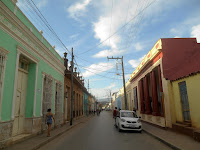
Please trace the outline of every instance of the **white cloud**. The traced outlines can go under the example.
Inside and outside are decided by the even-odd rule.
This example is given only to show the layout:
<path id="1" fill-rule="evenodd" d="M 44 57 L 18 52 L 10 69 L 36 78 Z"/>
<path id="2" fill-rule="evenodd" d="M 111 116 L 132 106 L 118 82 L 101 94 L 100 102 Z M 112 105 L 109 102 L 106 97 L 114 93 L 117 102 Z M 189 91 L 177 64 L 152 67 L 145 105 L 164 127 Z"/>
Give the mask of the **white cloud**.
<path id="1" fill-rule="evenodd" d="M 200 43 L 200 24 L 192 27 L 191 37 L 196 37 L 197 38 L 197 42 Z"/>
<path id="2" fill-rule="evenodd" d="M 179 36 L 175 36 L 174 38 L 181 38 Z"/>
<path id="3" fill-rule="evenodd" d="M 70 39 L 74 39 L 80 35 L 78 34 L 74 34 L 70 36 Z"/>
<path id="4" fill-rule="evenodd" d="M 81 2 L 76 3 L 73 5 L 72 5 L 68 8 L 67 9 L 68 14 L 69 12 L 70 17 L 71 17 L 76 20 L 78 20 L 79 17 L 84 15 L 84 12 L 86 12 L 86 7 L 90 4 L 91 0 L 84 0 L 80 3 Z"/>
<path id="5" fill-rule="evenodd" d="M 114 83 L 110 83 L 112 84 L 107 87 L 104 88 L 106 89 L 111 89 L 115 87 L 117 85 Z"/>
<path id="6" fill-rule="evenodd" d="M 83 74 L 83 78 L 84 76 L 85 78 L 91 76 L 96 75 L 94 74 L 99 74 L 100 73 L 111 69 L 114 68 L 115 65 L 112 63 L 100 63 L 96 64 L 93 64 L 88 67 L 83 68 L 86 70 Z"/>
<path id="7" fill-rule="evenodd" d="M 142 11 L 149 3 L 150 2 L 146 2 L 142 4 L 139 0 L 135 0 L 130 2 L 130 0 L 116 1 L 113 3 L 113 7 L 111 10 L 111 2 L 107 0 L 103 0 L 103 6 L 101 5 L 102 9 L 104 10 L 104 14 L 103 15 L 99 17 L 98 21 L 93 24 L 94 28 L 95 36 L 95 38 L 100 40 L 100 42 L 103 42 L 101 46 L 106 46 L 110 47 L 111 50 L 103 50 L 97 53 L 94 57 L 105 57 L 112 53 L 119 55 L 123 52 L 119 47 L 125 47 L 130 46 L 135 36 L 135 31 L 138 29 L 135 29 L 139 26 L 134 26 L 139 23 L 140 19 L 140 18 L 144 13 L 137 14 Z M 117 31 L 126 23 L 131 20 L 133 21 L 109 39 L 105 40 L 112 35 Z M 140 43 L 136 43 L 135 47 L 136 51 L 139 51 L 143 48 Z M 154 9 L 148 10 L 154 12 Z M 136 17 L 134 16 L 139 15 Z M 128 8 L 128 13 L 127 11 Z"/>
<path id="8" fill-rule="evenodd" d="M 120 89 L 116 88 L 116 84 L 114 83 L 109 84 L 111 85 L 106 86 L 103 88 L 92 88 L 91 91 L 92 94 L 97 96 L 99 98 L 110 98 L 110 93 L 111 91 L 111 95 L 114 91 L 118 91 Z"/>
<path id="9" fill-rule="evenodd" d="M 132 67 L 135 68 L 140 64 L 140 61 L 138 60 L 129 60 L 128 63 L 129 61 L 129 65 L 130 63 Z"/>
<path id="10" fill-rule="evenodd" d="M 143 50 L 142 49 L 142 47 L 140 43 L 136 43 L 135 47 L 137 51 Z"/>
<path id="11" fill-rule="evenodd" d="M 170 31 L 172 34 L 178 35 L 182 35 L 182 31 L 178 28 L 171 28 Z M 182 26 L 181 28 L 183 28 Z"/>
<path id="12" fill-rule="evenodd" d="M 38 0 L 35 2 L 38 8 L 45 7 L 47 5 L 47 1 L 49 0 Z"/>
<path id="13" fill-rule="evenodd" d="M 112 49 L 114 50 L 103 50 L 93 56 L 93 57 L 100 58 L 110 56 L 114 56 L 119 55 L 125 52 L 124 50 Z"/>
<path id="14" fill-rule="evenodd" d="M 137 59 L 130 60 L 128 61 L 130 65 L 134 68 L 137 68 L 138 66 L 144 58 L 146 55 L 142 56 L 141 58 Z"/>

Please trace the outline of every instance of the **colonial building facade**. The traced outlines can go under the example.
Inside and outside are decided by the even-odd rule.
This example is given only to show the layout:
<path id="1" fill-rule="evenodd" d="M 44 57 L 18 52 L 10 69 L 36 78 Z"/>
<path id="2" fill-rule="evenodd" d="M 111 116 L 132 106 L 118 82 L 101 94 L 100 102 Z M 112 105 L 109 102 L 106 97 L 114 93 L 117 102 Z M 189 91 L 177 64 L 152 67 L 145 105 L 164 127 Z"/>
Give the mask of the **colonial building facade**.
<path id="1" fill-rule="evenodd" d="M 24 134 L 30 135 L 40 132 L 46 128 L 44 118 L 48 108 L 51 108 L 53 113 L 55 114 L 56 121 L 56 125 L 62 124 L 63 120 L 63 94 L 64 72 L 65 68 L 63 64 L 63 60 L 55 50 L 42 35 L 42 33 L 37 30 L 16 5 L 16 1 L 8 0 L 2 0 L 0 3 L 0 65 L 0 128 L 5 130 L 0 130 L 0 144 L 2 145 L 7 144 L 13 140 L 18 136 Z"/>
<path id="2" fill-rule="evenodd" d="M 200 52 L 200 46 L 197 42 L 195 38 L 175 38 L 171 39 L 162 39 L 158 40 L 151 50 L 147 54 L 140 64 L 136 69 L 131 75 L 130 80 L 126 83 L 127 93 L 128 109 L 136 108 L 137 114 L 141 116 L 142 120 L 162 127 L 167 127 L 172 128 L 178 131 L 184 132 L 194 137 L 198 138 L 200 126 L 199 116 L 198 115 L 200 112 L 197 106 L 199 105 L 198 97 L 200 96 L 198 90 L 199 90 Z M 124 100 L 123 87 L 121 90 L 122 108 L 124 108 Z"/>
<path id="3" fill-rule="evenodd" d="M 84 86 L 84 81 L 81 76 L 80 77 L 78 72 L 76 72 L 76 68 L 75 67 L 75 72 L 73 72 L 73 118 L 76 119 L 77 119 L 85 114 L 83 114 L 84 104 L 84 92 L 82 91 L 87 91 L 85 87 Z M 64 112 L 65 116 L 64 118 L 65 120 L 63 121 L 69 121 L 71 117 L 70 118 L 71 114 L 71 67 L 72 66 L 68 67 L 68 60 L 66 57 L 67 54 L 66 53 L 64 57 L 65 73 L 64 86 L 65 96 L 64 107 L 65 105 Z"/>
<path id="4" fill-rule="evenodd" d="M 86 91 L 84 91 L 84 115 L 87 116 L 89 115 L 89 101 L 88 98 L 89 100 L 88 96 L 89 98 L 89 93 Z"/>

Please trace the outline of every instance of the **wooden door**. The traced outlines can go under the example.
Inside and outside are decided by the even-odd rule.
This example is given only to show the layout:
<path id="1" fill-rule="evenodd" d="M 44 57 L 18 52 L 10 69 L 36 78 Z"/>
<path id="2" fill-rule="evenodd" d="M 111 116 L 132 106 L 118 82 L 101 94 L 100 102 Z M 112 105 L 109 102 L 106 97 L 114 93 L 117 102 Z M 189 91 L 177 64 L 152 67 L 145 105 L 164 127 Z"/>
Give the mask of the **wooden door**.
<path id="1" fill-rule="evenodd" d="M 28 74 L 26 71 L 21 71 L 23 70 L 19 69 L 18 74 L 17 92 L 16 96 L 15 109 L 15 115 L 13 127 L 13 136 L 23 133 L 25 118 L 25 112 L 26 98 L 26 94 Z"/>
<path id="2" fill-rule="evenodd" d="M 190 117 L 190 112 L 188 98 L 187 91 L 186 82 L 185 81 L 180 83 L 179 82 L 179 87 L 181 98 L 182 109 L 183 117 L 184 121 L 190 121 L 191 120 Z"/>

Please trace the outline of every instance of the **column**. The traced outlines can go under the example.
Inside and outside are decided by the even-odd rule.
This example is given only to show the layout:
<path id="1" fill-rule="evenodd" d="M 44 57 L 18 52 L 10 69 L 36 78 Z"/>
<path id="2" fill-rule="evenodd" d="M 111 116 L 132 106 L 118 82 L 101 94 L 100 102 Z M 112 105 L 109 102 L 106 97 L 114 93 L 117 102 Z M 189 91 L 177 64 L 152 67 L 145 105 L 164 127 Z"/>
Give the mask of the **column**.
<path id="1" fill-rule="evenodd" d="M 159 111 L 158 96 L 157 91 L 157 87 L 155 73 L 153 70 L 151 73 L 152 88 L 152 97 L 153 109 L 153 113 L 151 113 L 155 116 L 159 116 L 160 115 Z"/>
<path id="2" fill-rule="evenodd" d="M 144 91 L 145 105 L 145 113 L 147 114 L 151 114 L 150 103 L 149 97 L 149 93 L 148 80 L 146 75 L 144 78 Z"/>
<path id="3" fill-rule="evenodd" d="M 19 61 L 19 57 L 21 53 L 20 51 L 17 51 L 16 62 L 15 75 L 14 88 L 13 93 L 14 91 L 13 96 L 12 109 L 12 113 L 11 118 L 13 121 L 15 117 L 14 115 L 15 109 L 16 93 L 17 87 L 18 75 L 18 71 Z"/>
<path id="4" fill-rule="evenodd" d="M 40 116 L 43 116 L 43 98 L 44 86 L 45 74 L 42 74 L 42 83 L 41 92 L 41 96 L 40 100 L 41 100 L 40 112 Z"/>
<path id="5" fill-rule="evenodd" d="M 160 91 L 161 92 L 163 92 L 162 81 L 161 72 L 161 68 L 159 64 L 158 68 L 159 78 Z"/>
<path id="6" fill-rule="evenodd" d="M 142 78 L 139 82 L 139 88 L 140 98 L 140 102 L 141 112 L 143 115 L 144 111 L 144 98 L 143 87 L 143 83 Z"/>
<path id="7" fill-rule="evenodd" d="M 161 105 L 162 109 L 161 116 L 165 116 L 164 112 L 165 113 L 164 109 L 165 111 L 164 106 L 164 98 L 162 92 L 163 94 L 162 80 L 161 72 L 161 68 L 159 64 L 158 69 L 159 79 L 160 91 L 161 101 Z"/>

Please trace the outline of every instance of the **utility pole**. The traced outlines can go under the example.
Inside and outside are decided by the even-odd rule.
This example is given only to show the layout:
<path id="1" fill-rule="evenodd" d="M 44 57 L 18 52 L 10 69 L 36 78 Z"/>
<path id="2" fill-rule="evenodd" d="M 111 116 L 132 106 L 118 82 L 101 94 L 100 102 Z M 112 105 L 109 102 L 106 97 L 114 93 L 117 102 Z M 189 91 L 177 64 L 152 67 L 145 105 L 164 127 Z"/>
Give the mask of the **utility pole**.
<path id="1" fill-rule="evenodd" d="M 127 110 L 128 109 L 127 104 L 127 100 L 126 89 L 125 85 L 126 87 L 125 82 L 124 70 L 123 59 L 123 55 L 121 58 L 117 57 L 115 58 L 112 56 L 111 58 L 107 57 L 107 59 L 118 59 L 116 60 L 121 59 L 122 70 L 123 78 L 124 94 L 125 104 L 125 109 Z"/>
<path id="2" fill-rule="evenodd" d="M 74 57 L 73 52 L 73 47 L 71 51 L 72 52 L 72 56 L 71 65 L 71 112 L 70 117 L 71 115 L 70 120 L 70 125 L 72 125 L 73 115 L 73 69 L 74 65 L 73 60 Z"/>
<path id="3" fill-rule="evenodd" d="M 89 91 L 89 78 L 88 80 L 88 93 Z"/>

